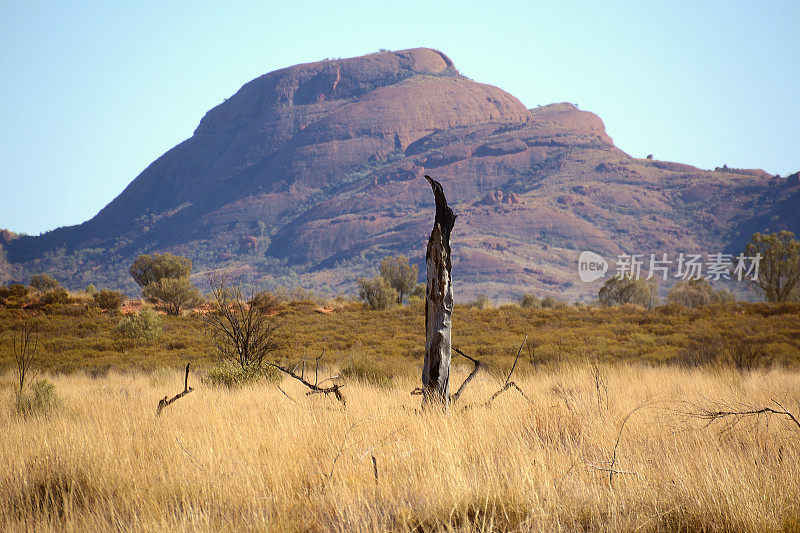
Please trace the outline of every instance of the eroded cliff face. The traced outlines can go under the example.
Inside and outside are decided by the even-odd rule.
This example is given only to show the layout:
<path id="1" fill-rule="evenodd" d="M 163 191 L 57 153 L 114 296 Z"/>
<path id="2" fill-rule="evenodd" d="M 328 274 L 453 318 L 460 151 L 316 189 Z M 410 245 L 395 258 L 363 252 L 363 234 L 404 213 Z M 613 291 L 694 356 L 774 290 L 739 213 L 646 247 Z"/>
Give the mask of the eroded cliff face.
<path id="1" fill-rule="evenodd" d="M 35 237 L 12 239 L 4 246 L 19 271 L 48 270 L 76 287 L 106 279 L 110 285 L 129 284 L 126 267 L 136 254 L 166 249 L 192 257 L 199 271 L 224 267 L 257 282 L 301 285 L 329 292 L 347 290 L 357 276 L 368 275 L 380 255 L 404 253 L 421 264 L 431 204 L 423 174 L 429 173 L 442 183 L 459 218 L 459 231 L 453 235 L 454 276 L 462 296 L 480 292 L 508 298 L 523 291 L 574 297 L 597 289 L 575 284 L 574 260 L 583 248 L 611 255 L 625 251 L 720 251 L 741 236 L 741 230 L 770 224 L 746 222 L 789 199 L 799 185 L 773 179 L 761 171 L 703 171 L 688 165 L 632 158 L 615 147 L 598 116 L 562 102 L 529 110 L 511 94 L 461 76 L 447 55 L 423 48 L 298 65 L 266 74 L 250 82 L 203 117 L 193 136 L 158 158 L 90 222 Z M 797 213 L 779 219 L 797 226 Z"/>

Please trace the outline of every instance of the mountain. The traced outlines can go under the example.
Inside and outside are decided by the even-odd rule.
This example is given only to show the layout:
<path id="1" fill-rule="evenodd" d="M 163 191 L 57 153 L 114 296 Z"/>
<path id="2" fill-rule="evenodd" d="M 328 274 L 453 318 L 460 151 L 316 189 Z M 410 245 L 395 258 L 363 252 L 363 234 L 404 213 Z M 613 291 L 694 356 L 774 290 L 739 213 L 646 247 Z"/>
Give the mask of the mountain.
<path id="1" fill-rule="evenodd" d="M 204 115 L 193 135 L 157 159 L 91 220 L 77 226 L 60 228 L 37 237 L 0 233 L 0 281 L 23 279 L 35 272 L 48 272 L 74 288 L 91 284 L 134 290 L 126 270 L 137 254 L 168 250 L 192 258 L 199 282 L 207 270 L 227 268 L 244 280 L 267 286 L 300 286 L 327 293 L 352 291 L 355 278 L 374 274 L 376 262 L 386 254 L 404 253 L 424 269 L 424 246 L 433 218 L 433 197 L 423 175 L 428 174 L 441 182 L 458 218 L 453 233 L 453 268 L 457 297 L 471 297 L 480 292 L 505 300 L 526 292 L 570 298 L 595 295 L 599 282 L 583 284 L 577 278 L 576 259 L 581 250 L 591 250 L 611 258 L 621 253 L 736 252 L 755 230 L 800 229 L 798 179 L 773 177 L 763 171 L 722 168 L 706 171 L 685 164 L 634 158 L 615 147 L 600 118 L 567 102 L 527 109 L 518 99 L 498 88 L 464 78 L 443 52 L 422 48 L 291 66 L 256 78 Z"/>

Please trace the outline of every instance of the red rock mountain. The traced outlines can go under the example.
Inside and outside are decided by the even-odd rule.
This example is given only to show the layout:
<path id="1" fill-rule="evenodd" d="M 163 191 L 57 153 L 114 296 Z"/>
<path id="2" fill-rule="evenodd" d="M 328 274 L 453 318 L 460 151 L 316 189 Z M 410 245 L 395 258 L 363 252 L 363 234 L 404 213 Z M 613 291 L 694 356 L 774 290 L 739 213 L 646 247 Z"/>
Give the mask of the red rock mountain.
<path id="1" fill-rule="evenodd" d="M 650 253 L 738 250 L 754 230 L 800 229 L 797 208 L 800 192 L 798 180 L 775 178 L 759 170 L 718 169 L 709 172 L 684 164 L 632 158 L 614 146 L 598 116 L 566 103 L 529 109 L 505 91 L 461 76 L 445 53 L 423 48 L 299 65 L 269 73 L 244 85 L 237 93 L 207 113 L 191 137 L 157 159 L 92 220 L 35 237 L 0 233 L 0 281 L 21 280 L 35 272 L 48 272 L 73 287 L 94 285 L 134 289 L 126 270 L 136 254 L 169 250 L 192 258 L 199 282 L 205 270 L 226 268 L 261 286 L 300 286 L 327 293 L 350 291 L 357 277 L 374 274 L 376 262 L 384 255 L 404 253 L 421 266 L 433 214 L 433 197 L 422 175 L 429 174 L 441 182 L 458 218 L 453 234 L 454 274 L 458 296 L 470 297 L 479 292 L 510 299 L 525 291 L 571 298 L 596 294 L 597 285 L 578 282 L 575 260 L 584 248 L 612 257 L 621 252 Z"/>

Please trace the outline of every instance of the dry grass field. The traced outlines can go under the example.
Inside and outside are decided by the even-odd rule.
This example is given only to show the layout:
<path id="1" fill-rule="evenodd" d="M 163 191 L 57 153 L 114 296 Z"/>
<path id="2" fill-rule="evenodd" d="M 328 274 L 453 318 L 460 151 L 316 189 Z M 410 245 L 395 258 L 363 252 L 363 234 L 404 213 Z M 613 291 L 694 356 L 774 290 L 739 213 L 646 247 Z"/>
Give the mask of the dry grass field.
<path id="1" fill-rule="evenodd" d="M 419 397 L 408 394 L 419 382 L 410 373 L 383 387 L 352 381 L 345 384 L 346 408 L 329 396 L 306 396 L 303 386 L 288 377 L 279 385 L 264 383 L 233 390 L 206 386 L 191 374 L 194 391 L 155 416 L 157 400 L 181 390 L 183 377 L 179 371 L 110 373 L 97 379 L 81 374 L 47 376 L 56 384 L 61 406 L 46 414 L 18 417 L 11 408 L 11 373 L 0 379 L 0 530 L 329 531 L 411 530 L 474 531 L 502 530 L 753 531 L 800 529 L 800 430 L 786 417 L 769 415 L 708 423 L 686 415 L 722 402 L 735 408 L 768 406 L 773 398 L 796 412 L 800 396 L 800 380 L 797 373 L 782 368 L 743 373 L 727 368 L 692 369 L 624 363 L 598 367 L 576 361 L 532 368 L 516 377 L 530 402 L 511 389 L 487 407 L 482 405 L 500 385 L 496 376 L 482 372 L 450 412 L 419 411 Z M 459 384 L 469 368 L 457 367 L 452 383 Z"/>

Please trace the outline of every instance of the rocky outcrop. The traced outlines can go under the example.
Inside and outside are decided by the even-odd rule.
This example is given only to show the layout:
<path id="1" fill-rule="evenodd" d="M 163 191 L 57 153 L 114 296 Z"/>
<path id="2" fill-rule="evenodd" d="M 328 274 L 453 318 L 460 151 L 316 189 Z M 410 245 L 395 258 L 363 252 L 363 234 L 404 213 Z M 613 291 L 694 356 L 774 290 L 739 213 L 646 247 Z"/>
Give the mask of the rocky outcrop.
<path id="1" fill-rule="evenodd" d="M 445 53 L 421 48 L 291 66 L 254 79 L 203 117 L 193 135 L 157 159 L 91 221 L 31 238 L 0 231 L 0 243 L 11 264 L 1 272 L 49 271 L 69 286 L 83 287 L 90 283 L 133 290 L 126 270 L 136 254 L 168 250 L 192 258 L 197 272 L 223 267 L 249 281 L 264 284 L 295 284 L 326 292 L 350 291 L 355 278 L 368 274 L 384 254 L 404 253 L 422 266 L 421 252 L 430 230 L 431 197 L 422 175 L 429 174 L 441 183 L 460 221 L 453 235 L 453 270 L 461 298 L 480 292 L 509 298 L 522 290 L 569 297 L 596 293 L 596 287 L 577 284 L 573 261 L 584 248 L 611 254 L 622 252 L 723 250 L 752 228 L 797 226 L 795 178 L 777 180 L 761 172 L 722 168 L 712 173 L 677 163 L 632 158 L 614 146 L 600 118 L 567 102 L 528 109 L 504 90 L 462 77 Z"/>

